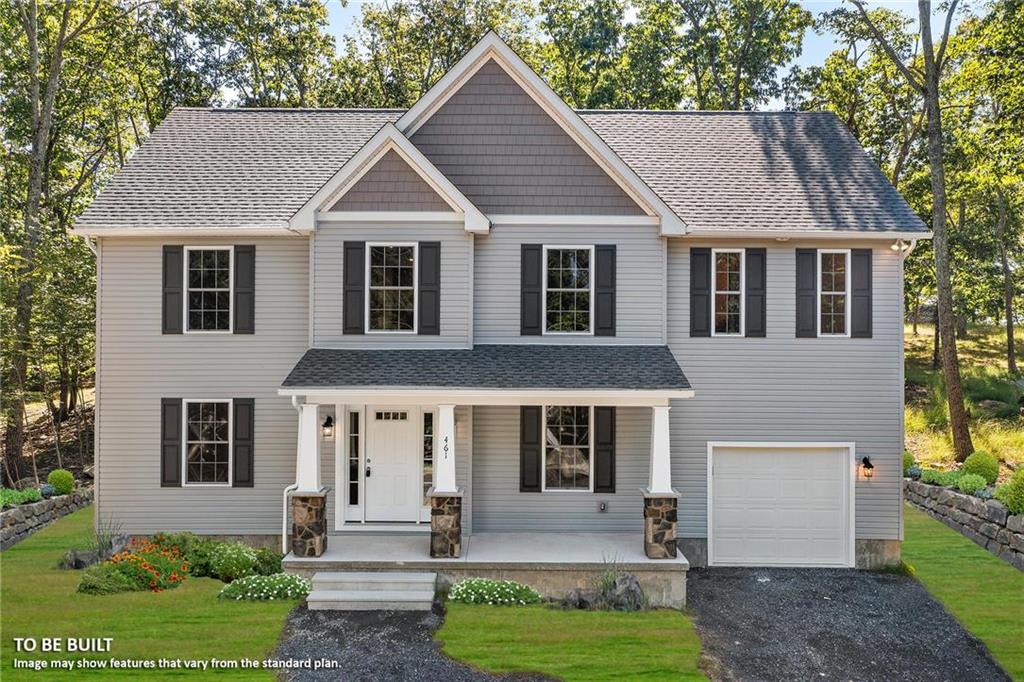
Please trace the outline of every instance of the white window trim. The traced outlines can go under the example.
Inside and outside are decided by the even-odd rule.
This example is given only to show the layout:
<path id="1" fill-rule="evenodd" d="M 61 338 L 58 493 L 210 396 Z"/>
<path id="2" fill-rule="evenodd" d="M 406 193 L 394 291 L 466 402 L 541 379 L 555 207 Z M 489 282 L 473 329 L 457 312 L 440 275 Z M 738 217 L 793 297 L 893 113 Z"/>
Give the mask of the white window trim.
<path id="1" fill-rule="evenodd" d="M 216 488 L 233 487 L 233 448 L 234 444 L 233 423 L 233 399 L 211 398 L 182 399 L 182 428 L 181 477 L 183 487 L 210 488 Z M 189 441 L 187 432 L 188 416 L 188 405 L 195 403 L 222 403 L 228 405 L 228 481 L 224 483 L 214 483 L 188 482 L 187 459 Z"/>
<path id="2" fill-rule="evenodd" d="M 817 295 L 816 304 L 816 330 L 818 338 L 850 338 L 851 312 L 851 249 L 820 249 L 817 251 L 816 284 Z M 845 254 L 845 284 L 844 313 L 845 321 L 844 325 L 845 333 L 839 334 L 821 332 L 822 298 L 823 293 L 822 286 L 822 254 Z"/>
<path id="3" fill-rule="evenodd" d="M 594 405 L 579 405 L 588 409 L 588 444 L 590 469 L 589 478 L 589 489 L 546 488 L 546 473 L 547 447 L 546 435 L 547 425 L 547 411 L 549 407 L 561 407 L 567 405 L 561 404 L 544 404 L 542 408 L 542 423 L 541 444 L 542 450 L 541 475 L 541 492 L 577 494 L 582 493 L 593 493 L 595 480 L 594 469 Z"/>
<path id="4" fill-rule="evenodd" d="M 711 337 L 745 337 L 745 248 L 712 248 L 712 288 L 711 311 Z M 740 317 L 738 333 L 716 333 L 716 302 L 718 293 L 737 293 L 732 291 L 719 292 L 717 288 L 717 254 L 739 253 L 740 280 L 738 293 L 740 298 Z"/>
<path id="5" fill-rule="evenodd" d="M 215 245 L 207 246 L 196 245 L 194 246 L 184 246 L 183 271 L 183 320 L 182 331 L 186 334 L 233 334 L 233 323 L 235 302 L 234 297 L 235 266 L 234 257 L 234 246 Z M 216 250 L 225 250 L 229 252 L 229 327 L 225 330 L 213 330 L 189 329 L 189 293 L 190 289 L 188 285 L 189 265 L 189 253 L 193 251 L 213 251 Z"/>
<path id="6" fill-rule="evenodd" d="M 595 293 L 594 288 L 595 249 L 594 245 L 543 245 L 542 252 L 543 285 L 542 292 L 542 335 L 561 336 L 594 336 Z M 552 331 L 547 330 L 548 256 L 549 250 L 586 250 L 590 252 L 589 264 L 588 289 L 590 296 L 588 331 L 576 332 Z"/>
<path id="7" fill-rule="evenodd" d="M 365 256 L 364 275 L 365 279 L 364 292 L 364 333 L 379 335 L 416 335 L 418 331 L 418 274 L 420 261 L 418 247 L 418 242 L 366 242 L 365 247 Z M 373 247 L 412 247 L 414 251 L 413 296 L 413 328 L 409 330 L 371 330 L 370 325 L 370 301 L 371 279 L 370 275 L 371 261 L 371 252 Z"/>

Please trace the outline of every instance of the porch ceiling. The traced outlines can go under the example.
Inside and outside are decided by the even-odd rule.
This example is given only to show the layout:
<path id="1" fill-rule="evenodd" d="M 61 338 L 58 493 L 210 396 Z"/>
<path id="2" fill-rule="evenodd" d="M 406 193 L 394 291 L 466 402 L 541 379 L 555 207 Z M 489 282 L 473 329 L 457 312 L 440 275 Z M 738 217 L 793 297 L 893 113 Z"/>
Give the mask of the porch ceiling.
<path id="1" fill-rule="evenodd" d="M 393 392 L 404 390 L 415 392 L 487 393 L 491 392 L 552 393 L 647 394 L 663 397 L 690 397 L 694 391 L 672 353 L 666 346 L 524 344 L 520 345 L 479 345 L 469 349 L 310 349 L 301 358 L 283 382 L 280 393 L 290 395 L 335 391 L 349 394 L 374 391 Z"/>

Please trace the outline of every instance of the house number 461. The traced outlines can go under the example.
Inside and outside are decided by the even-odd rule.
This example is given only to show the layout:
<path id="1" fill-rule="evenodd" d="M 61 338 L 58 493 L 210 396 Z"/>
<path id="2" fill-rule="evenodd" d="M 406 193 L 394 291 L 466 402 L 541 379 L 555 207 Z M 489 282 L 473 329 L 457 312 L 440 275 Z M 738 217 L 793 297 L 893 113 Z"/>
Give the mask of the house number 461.
<path id="1" fill-rule="evenodd" d="M 447 459 L 449 452 L 449 437 L 445 436 L 443 439 L 443 450 L 444 458 Z"/>

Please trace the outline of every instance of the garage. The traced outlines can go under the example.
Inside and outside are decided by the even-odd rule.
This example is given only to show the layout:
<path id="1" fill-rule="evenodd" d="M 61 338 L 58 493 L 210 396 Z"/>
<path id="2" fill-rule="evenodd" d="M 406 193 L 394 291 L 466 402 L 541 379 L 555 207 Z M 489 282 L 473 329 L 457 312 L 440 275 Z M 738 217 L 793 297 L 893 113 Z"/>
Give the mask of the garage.
<path id="1" fill-rule="evenodd" d="M 850 443 L 749 443 L 708 443 L 708 515 L 709 519 L 708 564 L 722 566 L 854 566 L 854 498 L 855 462 L 854 445 Z"/>

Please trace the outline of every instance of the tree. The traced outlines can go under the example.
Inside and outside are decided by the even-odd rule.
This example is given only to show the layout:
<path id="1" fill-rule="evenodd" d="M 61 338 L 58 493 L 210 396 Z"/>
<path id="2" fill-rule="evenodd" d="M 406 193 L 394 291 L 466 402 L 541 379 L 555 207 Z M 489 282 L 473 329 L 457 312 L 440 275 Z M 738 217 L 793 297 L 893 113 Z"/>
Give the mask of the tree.
<path id="1" fill-rule="evenodd" d="M 940 101 L 940 84 L 952 19 L 957 6 L 957 0 L 952 0 L 947 11 L 942 37 L 937 47 L 934 45 L 931 26 L 931 0 L 917 0 L 923 62 L 923 70 L 905 64 L 898 51 L 885 36 L 865 8 L 863 0 L 850 0 L 857 8 L 871 32 L 872 38 L 887 55 L 912 88 L 920 92 L 924 100 L 927 125 L 927 148 L 931 180 L 933 247 L 937 287 L 938 309 L 938 330 L 943 371 L 950 413 L 950 423 L 957 460 L 962 462 L 973 450 L 963 392 L 955 336 L 953 299 L 949 255 L 949 237 L 947 229 L 946 185 L 943 149 L 944 145 Z"/>

